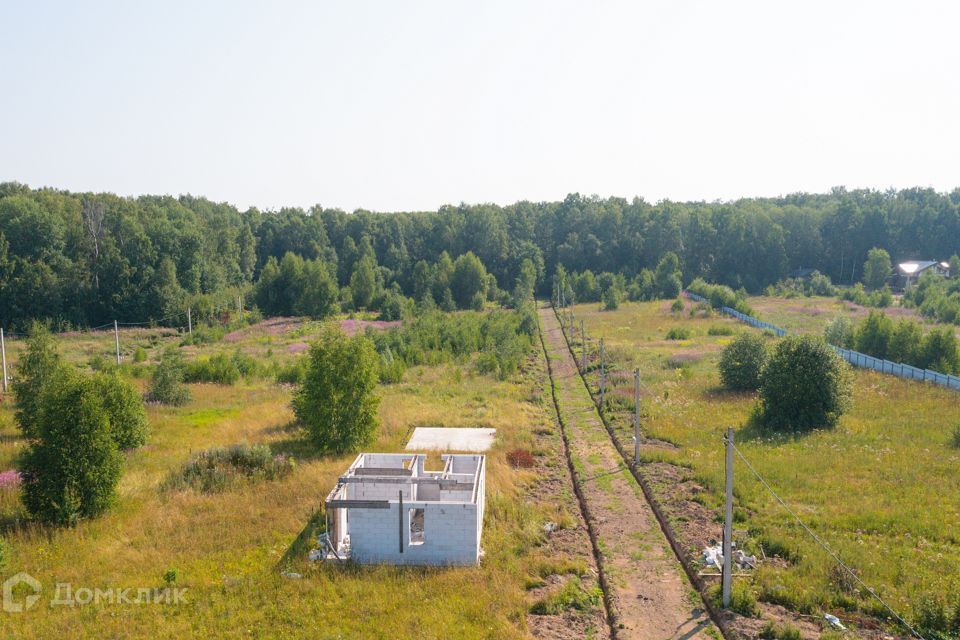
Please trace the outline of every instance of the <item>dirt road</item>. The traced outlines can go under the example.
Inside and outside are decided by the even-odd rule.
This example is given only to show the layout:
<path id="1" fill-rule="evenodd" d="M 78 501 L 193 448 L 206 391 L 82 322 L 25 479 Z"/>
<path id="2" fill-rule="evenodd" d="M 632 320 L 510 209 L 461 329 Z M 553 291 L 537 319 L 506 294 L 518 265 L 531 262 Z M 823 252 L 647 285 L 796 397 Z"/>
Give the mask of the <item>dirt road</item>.
<path id="1" fill-rule="evenodd" d="M 615 631 L 618 637 L 652 640 L 720 637 L 705 611 L 698 595 L 689 584 L 641 490 L 612 443 L 578 374 L 555 315 L 550 308 L 539 310 L 541 327 L 557 395 L 557 400 L 573 463 L 601 554 L 601 561 L 611 593 L 616 621 L 622 627 Z"/>

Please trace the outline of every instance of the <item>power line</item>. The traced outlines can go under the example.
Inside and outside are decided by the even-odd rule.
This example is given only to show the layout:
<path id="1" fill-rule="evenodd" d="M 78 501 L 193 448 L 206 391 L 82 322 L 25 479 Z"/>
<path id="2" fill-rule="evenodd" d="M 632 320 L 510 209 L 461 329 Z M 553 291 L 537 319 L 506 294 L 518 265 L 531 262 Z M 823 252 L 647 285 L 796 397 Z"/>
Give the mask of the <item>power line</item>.
<path id="1" fill-rule="evenodd" d="M 757 479 L 770 493 L 776 500 L 797 522 L 834 560 L 842 568 L 858 583 L 864 588 L 902 624 L 914 635 L 921 640 L 927 640 L 907 622 L 849 567 L 837 555 L 817 534 L 813 532 L 773 489 L 767 481 L 761 476 L 737 447 L 733 445 L 734 449 L 740 458 Z"/>

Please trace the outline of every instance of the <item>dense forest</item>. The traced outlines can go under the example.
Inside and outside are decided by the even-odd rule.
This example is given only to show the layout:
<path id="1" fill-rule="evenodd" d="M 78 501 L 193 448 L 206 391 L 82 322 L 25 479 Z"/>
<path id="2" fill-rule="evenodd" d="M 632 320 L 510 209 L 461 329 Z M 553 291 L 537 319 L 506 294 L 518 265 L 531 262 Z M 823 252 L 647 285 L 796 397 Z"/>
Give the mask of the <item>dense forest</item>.
<path id="1" fill-rule="evenodd" d="M 3 182 L 0 195 L 0 325 L 19 329 L 32 319 L 48 319 L 57 327 L 100 325 L 115 320 L 183 324 L 187 304 L 200 319 L 213 317 L 235 304 L 238 294 L 267 313 L 304 313 L 321 317 L 336 306 L 358 308 L 398 307 L 405 296 L 446 307 L 470 308 L 498 291 L 510 292 L 533 281 L 544 294 L 559 264 L 569 271 L 619 274 L 630 280 L 645 270 L 654 271 L 666 254 L 676 253 L 684 284 L 698 277 L 757 293 L 798 267 L 814 267 L 842 286 L 858 281 L 870 248 L 884 247 L 894 259 L 946 259 L 960 252 L 960 188 L 946 194 L 919 188 L 885 192 L 837 188 L 826 194 L 804 194 L 726 202 L 660 203 L 572 194 L 561 202 L 521 202 L 511 205 L 460 205 L 427 212 L 375 213 L 321 208 L 241 211 L 230 205 L 192 196 L 123 198 L 110 194 L 76 193 Z"/>

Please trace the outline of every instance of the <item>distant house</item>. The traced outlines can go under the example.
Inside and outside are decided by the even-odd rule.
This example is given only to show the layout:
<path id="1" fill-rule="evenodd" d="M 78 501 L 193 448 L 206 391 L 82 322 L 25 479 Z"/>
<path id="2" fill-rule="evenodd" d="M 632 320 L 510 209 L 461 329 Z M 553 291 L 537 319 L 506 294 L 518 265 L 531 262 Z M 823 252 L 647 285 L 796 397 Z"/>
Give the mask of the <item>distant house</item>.
<path id="1" fill-rule="evenodd" d="M 904 290 L 911 282 L 919 278 L 923 273 L 928 272 L 933 273 L 938 276 L 945 277 L 950 277 L 950 266 L 948 262 L 943 262 L 924 260 L 926 261 L 908 261 L 897 264 L 897 270 L 898 282 Z"/>
<path id="2" fill-rule="evenodd" d="M 811 280 L 813 274 L 817 273 L 817 270 L 810 268 L 799 268 L 790 272 L 787 277 L 793 279 Z"/>

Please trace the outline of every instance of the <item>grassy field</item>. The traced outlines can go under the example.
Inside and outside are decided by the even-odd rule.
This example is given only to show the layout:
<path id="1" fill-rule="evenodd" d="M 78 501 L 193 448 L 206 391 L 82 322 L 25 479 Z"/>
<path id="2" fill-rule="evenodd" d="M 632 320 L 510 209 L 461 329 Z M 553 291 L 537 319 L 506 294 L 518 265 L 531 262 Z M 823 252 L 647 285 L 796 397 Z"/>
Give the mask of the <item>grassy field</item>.
<path id="1" fill-rule="evenodd" d="M 569 484 L 557 484 L 550 496 L 537 490 L 533 472 L 509 467 L 505 453 L 520 447 L 534 452 L 540 464 L 564 470 L 559 436 L 544 398 L 545 377 L 542 356 L 532 356 L 523 372 L 504 382 L 476 374 L 468 363 L 409 369 L 400 384 L 381 387 L 381 430 L 370 450 L 397 451 L 415 426 L 491 426 L 499 432 L 488 462 L 487 517 L 484 532 L 485 559 L 479 568 L 433 569 L 315 565 L 306 561 L 314 518 L 326 494 L 354 456 L 317 457 L 291 426 L 290 389 L 258 377 L 230 386 L 190 384 L 193 400 L 182 408 L 147 407 L 151 434 L 147 446 L 128 453 L 117 505 L 102 517 L 70 529 L 45 529 L 25 521 L 14 489 L 0 489 L 0 524 L 10 552 L 2 575 L 25 571 L 42 581 L 42 603 L 24 614 L 0 614 L 0 637 L 140 637 L 481 638 L 529 638 L 531 605 L 542 577 L 589 571 L 589 545 L 558 552 L 545 544 L 543 524 L 547 521 L 573 527 L 580 517 Z M 213 495 L 189 491 L 161 491 L 160 484 L 198 449 L 241 442 L 268 444 L 274 451 L 292 453 L 298 462 L 294 473 L 281 480 L 252 484 Z M 167 572 L 175 572 L 174 586 L 188 589 L 184 605 L 46 606 L 58 583 L 71 583 L 74 588 L 163 588 Z M 225 349 L 243 349 L 264 362 L 290 360 L 320 327 L 310 324 L 269 332 L 249 330 L 208 346 L 184 348 L 190 358 Z M 139 346 L 148 351 L 148 363 L 124 366 L 142 387 L 149 362 L 165 344 L 177 344 L 180 338 L 142 329 L 122 333 L 122 343 L 128 356 Z M 113 337 L 110 333 L 61 337 L 61 350 L 75 364 L 113 352 Z M 0 404 L 0 471 L 9 469 L 23 444 L 13 423 L 10 395 Z M 585 634 L 589 636 L 596 613 L 586 612 Z M 8 351 L 14 363 L 22 344 L 12 342 Z M 301 572 L 303 579 L 282 578 L 281 571 Z"/>
<path id="2" fill-rule="evenodd" d="M 953 391 L 860 370 L 855 373 L 855 404 L 836 429 L 795 437 L 769 437 L 744 427 L 756 399 L 750 394 L 731 394 L 720 389 L 716 366 L 721 348 L 732 338 L 719 334 L 752 329 L 719 315 L 690 317 L 691 304 L 683 313 L 670 313 L 670 302 L 626 303 L 618 311 L 602 312 L 594 305 L 576 306 L 576 316 L 584 320 L 591 339 L 605 337 L 607 352 L 621 372 L 640 367 L 643 383 L 643 427 L 649 436 L 666 442 L 643 447 L 646 462 L 666 461 L 691 470 L 695 481 L 706 490 L 695 498 L 719 516 L 723 482 L 723 430 L 736 426 L 738 447 L 784 499 L 869 584 L 907 618 L 916 618 L 918 605 L 926 598 L 953 600 L 960 589 L 960 451 L 948 445 L 954 428 L 960 425 L 960 397 Z M 790 518 L 740 463 L 736 471 L 737 528 L 750 549 L 763 548 L 786 559 L 768 562 L 747 581 L 760 599 L 806 613 L 833 611 L 845 618 L 884 613 L 872 599 L 834 569 L 833 561 Z M 829 310 L 811 316 L 790 307 L 808 304 L 823 307 L 828 300 L 779 300 L 766 298 L 749 300 L 765 319 L 790 329 L 820 330 L 818 323 L 829 321 Z M 616 412 L 617 435 L 632 448 L 629 411 Z M 632 376 L 620 378 L 613 396 L 623 406 L 632 395 Z M 689 329 L 689 340 L 666 340 L 671 328 Z M 595 389 L 598 375 L 595 370 L 588 376 Z M 831 309 L 839 309 L 840 303 L 829 301 Z"/>

